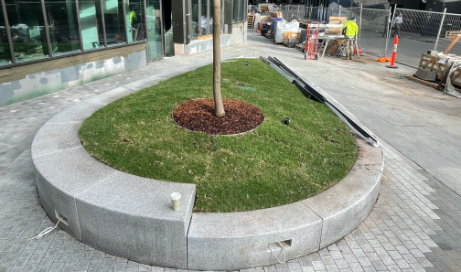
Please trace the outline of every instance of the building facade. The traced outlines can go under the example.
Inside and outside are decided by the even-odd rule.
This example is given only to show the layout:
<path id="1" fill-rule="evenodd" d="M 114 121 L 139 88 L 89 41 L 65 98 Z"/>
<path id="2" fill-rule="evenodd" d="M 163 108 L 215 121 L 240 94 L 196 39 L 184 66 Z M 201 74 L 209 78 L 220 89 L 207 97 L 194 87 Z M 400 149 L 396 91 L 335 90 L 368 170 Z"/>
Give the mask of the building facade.
<path id="1" fill-rule="evenodd" d="M 2 106 L 114 75 L 139 69 L 146 66 L 148 62 L 179 54 L 188 54 L 211 50 L 213 10 L 212 0 L 0 0 L 0 106 Z M 223 23 L 221 41 L 222 46 L 243 43 L 246 37 L 247 0 L 222 0 Z"/>

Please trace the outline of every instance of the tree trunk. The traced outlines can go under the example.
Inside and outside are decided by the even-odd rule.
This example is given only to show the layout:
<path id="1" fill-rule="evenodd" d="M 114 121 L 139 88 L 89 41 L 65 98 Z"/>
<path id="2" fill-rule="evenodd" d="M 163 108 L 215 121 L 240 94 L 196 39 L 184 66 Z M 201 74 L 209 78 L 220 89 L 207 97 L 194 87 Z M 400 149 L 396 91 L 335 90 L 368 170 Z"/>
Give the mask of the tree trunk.
<path id="1" fill-rule="evenodd" d="M 217 117 L 222 117 L 226 115 L 224 110 L 220 87 L 221 70 L 220 61 L 220 32 L 221 10 L 221 0 L 213 0 L 214 7 L 213 14 L 213 92 L 215 104 L 215 113 Z"/>

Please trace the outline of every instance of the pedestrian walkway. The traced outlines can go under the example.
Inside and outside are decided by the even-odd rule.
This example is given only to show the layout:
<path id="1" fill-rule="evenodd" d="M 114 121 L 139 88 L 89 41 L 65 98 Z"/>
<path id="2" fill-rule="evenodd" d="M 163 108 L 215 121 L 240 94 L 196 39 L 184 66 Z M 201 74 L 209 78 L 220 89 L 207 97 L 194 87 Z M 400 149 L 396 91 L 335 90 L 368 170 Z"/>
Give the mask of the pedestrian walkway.
<path id="1" fill-rule="evenodd" d="M 44 122 L 59 112 L 79 102 L 118 87 L 133 87 L 135 82 L 166 70 L 180 70 L 183 65 L 211 59 L 211 52 L 196 55 L 175 57 L 152 63 L 144 69 L 71 88 L 55 93 L 0 108 L 0 272 L 9 271 L 154 271 L 159 272 L 177 269 L 147 266 L 106 254 L 77 241 L 59 228 L 39 240 L 28 240 L 52 224 L 41 207 L 36 192 L 30 147 L 34 136 Z M 385 158 L 385 167 L 379 199 L 370 215 L 357 229 L 336 243 L 313 254 L 285 263 L 267 267 L 241 270 L 251 272 L 264 272 L 351 271 L 461 271 L 461 197 L 418 166 L 388 144 L 381 140 Z M 302 53 L 269 44 L 255 38 L 250 44 L 223 49 L 223 54 L 234 54 L 250 57 L 269 54 L 290 62 L 302 61 Z M 302 65 L 308 66 L 309 62 L 303 61 Z"/>

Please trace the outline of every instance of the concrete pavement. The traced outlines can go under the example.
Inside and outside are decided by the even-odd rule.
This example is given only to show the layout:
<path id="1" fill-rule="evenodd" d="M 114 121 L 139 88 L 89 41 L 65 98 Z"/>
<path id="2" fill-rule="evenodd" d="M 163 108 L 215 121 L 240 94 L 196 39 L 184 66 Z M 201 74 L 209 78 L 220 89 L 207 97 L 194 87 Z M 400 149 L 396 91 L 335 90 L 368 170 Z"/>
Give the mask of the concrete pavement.
<path id="1" fill-rule="evenodd" d="M 319 61 L 304 61 L 302 52 L 276 45 L 255 33 L 249 33 L 249 44 L 222 49 L 224 54 L 256 57 L 269 55 L 278 57 L 298 72 L 318 85 L 334 97 L 381 137 L 385 158 L 385 170 L 379 200 L 369 217 L 354 231 L 338 242 L 316 253 L 279 265 L 243 270 L 249 272 L 354 271 L 461 271 L 461 198 L 456 176 L 461 167 L 454 163 L 459 160 L 460 114 L 461 100 L 446 96 L 425 86 L 401 79 L 401 75 L 414 72 L 409 69 L 387 70 L 370 59 L 347 61 L 326 58 Z M 176 269 L 147 266 L 112 256 L 80 243 L 61 230 L 56 230 L 39 240 L 27 240 L 52 224 L 40 206 L 35 189 L 30 147 L 34 135 L 45 121 L 69 106 L 117 87 L 139 88 L 148 83 L 137 85 L 137 81 L 166 69 L 179 70 L 185 64 L 211 59 L 211 52 L 194 55 L 175 57 L 152 63 L 144 69 L 71 88 L 52 94 L 0 108 L 0 271 L 170 271 Z"/>

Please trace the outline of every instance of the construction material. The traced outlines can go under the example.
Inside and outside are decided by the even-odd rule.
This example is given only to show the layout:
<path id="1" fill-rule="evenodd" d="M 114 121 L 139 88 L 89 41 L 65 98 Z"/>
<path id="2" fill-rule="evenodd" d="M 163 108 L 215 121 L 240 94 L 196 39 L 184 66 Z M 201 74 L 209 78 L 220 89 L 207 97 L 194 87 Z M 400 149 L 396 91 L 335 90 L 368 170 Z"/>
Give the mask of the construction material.
<path id="1" fill-rule="evenodd" d="M 318 48 L 319 46 L 318 41 L 319 33 L 320 27 L 319 29 L 320 22 L 313 22 L 309 25 L 317 25 L 314 27 L 308 27 L 307 30 L 307 34 L 306 38 L 304 55 L 304 59 L 309 60 L 314 60 L 312 59 L 318 60 Z"/>
<path id="2" fill-rule="evenodd" d="M 452 39 L 456 37 L 457 35 L 461 34 L 461 30 L 457 30 L 455 31 L 446 31 L 446 33 L 445 38 Z"/>
<path id="3" fill-rule="evenodd" d="M 444 55 L 434 56 L 427 54 L 422 54 L 421 59 L 419 66 L 420 67 L 426 70 L 435 71 L 437 75 L 436 79 L 442 80 L 443 76 L 443 72 L 447 69 L 447 64 L 449 57 L 453 60 L 461 60 L 461 57 L 459 57 L 448 55 Z M 450 75 L 450 80 L 453 85 L 459 88 L 461 87 L 461 68 L 458 68 L 455 72 Z"/>
<path id="4" fill-rule="evenodd" d="M 415 74 L 415 76 L 421 79 L 429 81 L 435 81 L 437 77 L 437 72 L 435 71 L 427 70 L 421 67 L 420 66 Z"/>
<path id="5" fill-rule="evenodd" d="M 265 62 L 275 69 L 299 89 L 306 97 L 324 104 L 329 108 L 355 133 L 369 144 L 375 147 L 380 144 L 372 132 L 367 128 L 356 118 L 326 93 L 318 86 L 309 82 L 290 69 L 285 63 L 278 59 L 269 56 L 267 59 L 259 57 Z"/>
<path id="6" fill-rule="evenodd" d="M 398 43 L 398 35 L 396 35 L 394 41 L 394 47 L 391 61 L 391 65 L 386 66 L 387 68 L 391 68 L 395 69 L 399 67 L 393 66 L 395 65 L 395 61 L 397 49 Z"/>
<path id="7" fill-rule="evenodd" d="M 456 36 L 444 51 L 444 52 L 442 53 L 447 54 L 450 52 L 453 47 L 458 41 L 461 37 L 461 34 L 457 34 Z"/>
<path id="8" fill-rule="evenodd" d="M 252 12 L 250 12 L 247 17 L 248 27 L 249 29 L 253 29 L 254 27 L 255 18 L 255 14 Z"/>

